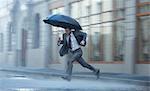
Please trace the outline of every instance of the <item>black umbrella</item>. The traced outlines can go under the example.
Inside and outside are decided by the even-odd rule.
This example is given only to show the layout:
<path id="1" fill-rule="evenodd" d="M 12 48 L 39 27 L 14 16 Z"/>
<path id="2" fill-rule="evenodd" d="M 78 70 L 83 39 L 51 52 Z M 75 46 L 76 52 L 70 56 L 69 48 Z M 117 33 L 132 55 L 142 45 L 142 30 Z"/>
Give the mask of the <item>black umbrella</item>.
<path id="1" fill-rule="evenodd" d="M 78 30 L 82 30 L 82 29 L 79 23 L 74 19 L 70 17 L 65 15 L 55 14 L 54 15 L 48 16 L 47 19 L 43 20 L 44 22 L 50 24 L 54 26 L 65 28 L 69 28 Z"/>

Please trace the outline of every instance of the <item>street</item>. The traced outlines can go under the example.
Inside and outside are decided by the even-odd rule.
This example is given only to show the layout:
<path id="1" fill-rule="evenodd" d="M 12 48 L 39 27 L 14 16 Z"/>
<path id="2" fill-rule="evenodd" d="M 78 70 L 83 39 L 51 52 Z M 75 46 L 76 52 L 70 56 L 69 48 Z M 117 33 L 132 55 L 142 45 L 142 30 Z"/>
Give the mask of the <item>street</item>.
<path id="1" fill-rule="evenodd" d="M 59 77 L 50 76 L 49 78 L 45 78 L 40 76 L 39 77 L 35 77 L 35 75 L 32 76 L 27 74 L 23 74 L 12 72 L 7 72 L 1 71 L 0 74 L 0 91 L 149 91 L 148 89 L 149 87 L 140 86 L 123 83 L 107 81 L 103 80 L 99 80 L 93 79 L 93 80 L 74 78 L 69 82 L 65 80 L 64 80 Z"/>
<path id="2" fill-rule="evenodd" d="M 150 91 L 150 30 L 150 0 L 0 0 L 0 91 Z M 72 75 L 71 82 L 61 78 L 63 76 L 67 76 Z"/>

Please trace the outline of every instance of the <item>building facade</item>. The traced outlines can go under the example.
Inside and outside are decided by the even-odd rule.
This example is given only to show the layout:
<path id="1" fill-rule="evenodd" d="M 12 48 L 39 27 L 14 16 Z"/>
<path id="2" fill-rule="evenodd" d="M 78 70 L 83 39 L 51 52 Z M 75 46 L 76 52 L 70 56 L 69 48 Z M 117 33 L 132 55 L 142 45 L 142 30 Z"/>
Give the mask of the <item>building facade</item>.
<path id="1" fill-rule="evenodd" d="M 1 31 L 0 36 L 1 44 L 0 49 L 1 51 L 0 56 L 0 60 L 1 66 L 7 66 L 28 67 L 47 67 L 48 63 L 49 59 L 50 61 L 50 56 L 48 55 L 50 51 L 51 47 L 50 42 L 51 44 L 51 32 L 49 26 L 43 23 L 45 22 L 41 21 L 46 18 L 45 17 L 49 15 L 48 4 L 51 1 L 49 0 L 21 0 L 23 1 L 17 0 L 9 0 L 12 2 L 7 1 L 5 6 L 1 8 L 1 12 L 2 10 L 8 11 L 7 12 L 5 15 L 2 11 L 1 13 L 2 15 L 1 20 L 0 18 L 1 26 Z"/>
<path id="2" fill-rule="evenodd" d="M 87 62 L 101 69 L 102 72 L 107 72 L 124 73 L 135 74 L 150 75 L 150 58 L 150 11 L 150 4 L 149 0 L 38 0 L 34 0 L 23 2 L 18 2 L 21 0 L 16 0 L 13 5 L 14 5 L 12 10 L 10 20 L 6 31 L 0 33 L 0 54 L 1 64 L 9 64 L 12 66 L 35 67 L 46 67 L 50 68 L 63 69 L 65 66 L 66 57 L 60 57 L 58 53 L 60 47 L 57 46 L 57 40 L 62 34 L 64 32 L 62 28 L 53 27 L 48 25 L 44 24 L 42 20 L 50 14 L 54 14 L 58 13 L 68 15 L 76 19 L 81 25 L 83 29 L 82 31 L 86 32 L 88 34 L 87 39 L 88 44 L 83 49 L 84 53 L 83 55 Z M 74 71 L 88 71 L 82 68 L 78 63 L 74 63 Z M 22 6 L 21 3 L 25 3 L 26 6 Z"/>

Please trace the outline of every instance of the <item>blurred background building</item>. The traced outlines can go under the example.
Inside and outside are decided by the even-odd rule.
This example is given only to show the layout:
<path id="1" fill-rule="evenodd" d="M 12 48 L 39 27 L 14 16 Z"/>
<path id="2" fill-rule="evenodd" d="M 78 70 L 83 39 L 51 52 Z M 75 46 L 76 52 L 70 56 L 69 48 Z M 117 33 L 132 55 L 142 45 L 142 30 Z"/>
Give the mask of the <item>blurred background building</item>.
<path id="1" fill-rule="evenodd" d="M 65 58 L 61 58 L 58 53 L 60 47 L 57 46 L 57 39 L 62 36 L 60 35 L 64 32 L 62 28 L 53 27 L 44 23 L 42 20 L 44 19 L 49 15 L 58 13 L 68 15 L 74 18 L 79 21 L 83 29 L 82 31 L 86 32 L 88 35 L 87 39 L 88 43 L 86 47 L 83 48 L 84 54 L 83 55 L 87 62 L 100 68 L 102 72 L 106 72 L 125 73 L 135 74 L 150 75 L 150 12 L 150 0 L 0 0 L 3 3 L 0 7 L 0 66 L 30 67 L 49 68 L 63 69 L 64 67 Z M 80 71 L 88 71 L 82 68 L 78 63 L 76 63 L 74 69 Z"/>

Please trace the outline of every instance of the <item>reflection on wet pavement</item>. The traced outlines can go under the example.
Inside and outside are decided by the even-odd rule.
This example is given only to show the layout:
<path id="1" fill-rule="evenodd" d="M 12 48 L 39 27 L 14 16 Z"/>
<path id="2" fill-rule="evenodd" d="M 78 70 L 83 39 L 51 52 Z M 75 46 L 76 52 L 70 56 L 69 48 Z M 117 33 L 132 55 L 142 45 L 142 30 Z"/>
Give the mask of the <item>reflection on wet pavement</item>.
<path id="1" fill-rule="evenodd" d="M 150 87 L 146 87 L 133 85 L 123 83 L 115 82 L 110 82 L 102 80 L 93 80 L 74 78 L 69 82 L 64 80 L 59 77 L 51 76 L 48 78 L 44 76 L 39 76 L 35 74 L 34 75 L 20 74 L 16 73 L 2 72 L 0 70 L 0 91 L 148 91 L 148 88 Z M 3 88 L 5 89 L 2 89 Z"/>

